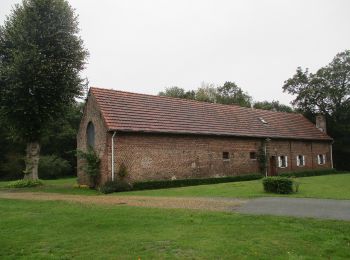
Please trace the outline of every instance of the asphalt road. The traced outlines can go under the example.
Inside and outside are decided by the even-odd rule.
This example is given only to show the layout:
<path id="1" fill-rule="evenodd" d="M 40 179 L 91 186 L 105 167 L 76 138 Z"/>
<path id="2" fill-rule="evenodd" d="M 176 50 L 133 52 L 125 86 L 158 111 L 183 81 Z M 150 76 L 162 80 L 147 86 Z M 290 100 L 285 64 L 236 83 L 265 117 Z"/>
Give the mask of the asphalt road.
<path id="1" fill-rule="evenodd" d="M 241 213 L 263 215 L 293 216 L 294 217 L 307 217 L 324 219 L 345 220 L 350 220 L 350 200 L 317 199 L 305 198 L 298 198 L 264 197 L 265 198 L 250 199 L 236 210 Z"/>

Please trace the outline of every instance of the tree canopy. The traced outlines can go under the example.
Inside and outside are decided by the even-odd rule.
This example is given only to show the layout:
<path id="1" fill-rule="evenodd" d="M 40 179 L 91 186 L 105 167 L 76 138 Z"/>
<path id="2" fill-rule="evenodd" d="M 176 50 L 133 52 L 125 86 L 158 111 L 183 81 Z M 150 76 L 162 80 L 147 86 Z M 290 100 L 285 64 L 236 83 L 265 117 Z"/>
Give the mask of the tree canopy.
<path id="1" fill-rule="evenodd" d="M 316 114 L 320 113 L 326 116 L 328 132 L 335 140 L 334 149 L 335 166 L 340 169 L 350 169 L 350 163 L 348 159 L 350 156 L 350 50 L 345 51 L 337 54 L 329 64 L 319 69 L 314 73 L 310 73 L 308 69 L 303 70 L 302 68 L 298 67 L 294 76 L 284 82 L 283 91 L 296 96 L 292 102 L 297 108 L 312 120 Z"/>
<path id="2" fill-rule="evenodd" d="M 252 97 L 246 92 L 245 92 L 240 88 L 233 82 L 225 82 L 223 86 L 216 87 L 214 84 L 202 82 L 200 87 L 193 91 L 186 91 L 182 88 L 178 87 L 174 87 L 166 88 L 165 91 L 159 92 L 158 95 L 190 99 L 207 102 L 213 103 L 230 104 L 234 104 L 247 107 L 250 107 L 252 102 Z"/>
<path id="3" fill-rule="evenodd" d="M 278 101 L 274 100 L 270 102 L 268 101 L 259 101 L 254 103 L 253 107 L 257 109 L 272 110 L 282 112 L 286 112 L 290 113 L 294 112 L 293 108 L 287 105 L 282 104 Z"/>
<path id="4" fill-rule="evenodd" d="M 7 18 L 4 25 L 0 27 L 0 98 L 1 112 L 15 134 L 27 142 L 27 167 L 26 171 L 31 178 L 36 178 L 37 174 L 36 169 L 40 147 L 39 143 L 43 133 L 50 123 L 63 115 L 67 108 L 75 102 L 75 98 L 82 95 L 84 87 L 84 82 L 79 73 L 84 67 L 88 53 L 84 47 L 82 39 L 78 36 L 78 20 L 67 0 L 24 0 L 21 4 L 17 4 Z"/>

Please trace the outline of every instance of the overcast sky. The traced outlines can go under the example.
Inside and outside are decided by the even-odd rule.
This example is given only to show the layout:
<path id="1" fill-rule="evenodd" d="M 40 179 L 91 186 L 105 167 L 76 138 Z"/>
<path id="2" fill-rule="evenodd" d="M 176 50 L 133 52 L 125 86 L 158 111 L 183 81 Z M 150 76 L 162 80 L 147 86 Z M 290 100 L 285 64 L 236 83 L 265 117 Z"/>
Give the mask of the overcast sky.
<path id="1" fill-rule="evenodd" d="M 79 15 L 81 35 L 90 53 L 89 62 L 84 73 L 90 81 L 89 85 L 142 93 L 155 94 L 169 86 L 178 86 L 187 89 L 196 89 L 202 81 L 219 85 L 227 81 L 234 81 L 257 100 L 278 100 L 283 103 L 288 104 L 292 97 L 282 92 L 283 81 L 294 75 L 297 66 L 307 67 L 312 71 L 329 63 L 337 53 L 350 48 L 350 0 L 289 0 L 250 1 L 216 0 L 102 0 L 97 1 L 71 0 L 70 3 Z M 20 2 L 15 0 L 0 0 L 0 21 L 4 20 L 14 4 Z"/>

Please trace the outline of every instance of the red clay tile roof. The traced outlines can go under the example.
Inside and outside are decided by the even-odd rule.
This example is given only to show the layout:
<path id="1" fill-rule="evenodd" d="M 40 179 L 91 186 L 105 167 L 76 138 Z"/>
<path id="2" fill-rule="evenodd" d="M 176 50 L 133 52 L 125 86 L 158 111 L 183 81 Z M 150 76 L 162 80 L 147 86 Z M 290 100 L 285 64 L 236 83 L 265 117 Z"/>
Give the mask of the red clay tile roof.
<path id="1" fill-rule="evenodd" d="M 278 138 L 289 139 L 332 140 L 329 136 L 317 129 L 314 124 L 300 114 L 277 112 L 265 110 L 246 108 L 234 105 L 226 105 L 209 103 L 176 98 L 133 93 L 99 88 L 91 88 L 90 93 L 95 97 L 104 117 L 109 131 L 138 132 L 171 133 L 213 135 Z M 260 118 L 266 121 L 267 125 L 263 123 Z"/>

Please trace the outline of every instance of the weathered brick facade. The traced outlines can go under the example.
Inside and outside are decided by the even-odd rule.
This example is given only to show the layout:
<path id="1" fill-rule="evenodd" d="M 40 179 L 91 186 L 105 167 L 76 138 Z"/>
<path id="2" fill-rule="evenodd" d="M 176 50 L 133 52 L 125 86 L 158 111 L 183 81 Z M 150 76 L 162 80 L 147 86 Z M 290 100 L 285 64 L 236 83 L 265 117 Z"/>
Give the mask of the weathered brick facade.
<path id="1" fill-rule="evenodd" d="M 303 140 L 271 138 L 268 142 L 264 142 L 267 138 L 241 137 L 228 137 L 204 135 L 184 134 L 141 133 L 135 132 L 117 132 L 114 138 L 114 155 L 115 177 L 118 178 L 117 173 L 122 163 L 126 165 L 130 181 L 157 180 L 216 177 L 255 173 L 259 172 L 259 162 L 250 153 L 258 153 L 259 148 L 266 143 L 266 147 L 269 157 L 276 156 L 276 173 L 314 169 L 331 168 L 331 143 L 328 139 L 323 141 L 311 140 Z M 94 148 L 101 159 L 101 176 L 98 180 L 99 184 L 111 179 L 112 171 L 112 139 L 113 131 L 108 130 L 107 124 L 93 95 L 91 95 L 86 104 L 78 135 L 77 149 L 85 151 L 87 147 L 87 136 L 86 131 L 88 123 L 92 122 L 95 128 L 95 137 Z M 89 184 L 89 179 L 81 170 L 82 161 L 78 159 L 78 180 L 80 184 Z M 282 155 L 287 156 L 287 164 L 285 168 L 278 167 L 278 157 Z M 298 167 L 296 156 L 303 155 L 305 159 L 305 165 Z M 317 158 L 318 154 L 324 154 L 326 159 L 325 163 L 320 165 Z M 224 151 L 228 155 L 228 159 L 223 158 Z"/>

